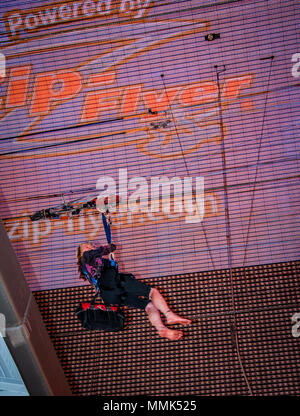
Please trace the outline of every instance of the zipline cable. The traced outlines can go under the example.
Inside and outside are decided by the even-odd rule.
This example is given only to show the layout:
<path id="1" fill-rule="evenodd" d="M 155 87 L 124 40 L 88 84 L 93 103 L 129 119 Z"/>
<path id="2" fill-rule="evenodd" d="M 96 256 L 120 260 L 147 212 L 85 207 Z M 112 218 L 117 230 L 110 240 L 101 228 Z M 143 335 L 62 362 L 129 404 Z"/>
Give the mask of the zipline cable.
<path id="1" fill-rule="evenodd" d="M 251 222 L 253 215 L 254 202 L 254 198 L 256 190 L 258 172 L 260 160 L 262 144 L 266 114 L 267 105 L 269 88 L 271 76 L 273 60 L 274 60 L 274 56 L 272 54 L 272 56 L 265 58 L 261 58 L 261 60 L 271 59 L 270 67 L 269 70 L 267 86 L 264 106 L 262 122 L 260 137 L 258 147 L 258 151 L 257 160 L 254 178 L 254 185 L 253 187 L 251 200 L 249 216 L 247 231 L 244 256 L 242 267 L 244 267 L 246 262 L 247 252 Z"/>
<path id="2" fill-rule="evenodd" d="M 238 334 L 237 328 L 236 309 L 234 287 L 233 283 L 232 262 L 232 256 L 231 233 L 230 221 L 228 192 L 227 181 L 227 166 L 226 159 L 225 138 L 225 134 L 223 120 L 223 115 L 221 97 L 220 78 L 220 74 L 226 71 L 225 64 L 221 70 L 218 70 L 218 65 L 215 65 L 214 67 L 216 71 L 218 91 L 218 98 L 219 116 L 221 139 L 221 144 L 222 168 L 224 191 L 224 200 L 225 218 L 226 230 L 227 252 L 228 264 L 230 276 L 231 299 L 232 307 L 232 320 L 230 324 L 230 327 L 233 339 L 234 346 L 236 351 L 240 367 L 245 381 L 250 395 L 252 396 L 253 394 L 241 357 Z"/>
<path id="3" fill-rule="evenodd" d="M 189 177 L 191 176 L 188 168 L 187 163 L 183 149 L 182 145 L 177 128 L 176 124 L 176 120 L 175 120 L 171 105 L 171 101 L 169 99 L 166 86 L 164 79 L 164 74 L 161 74 L 161 77 L 164 89 L 165 95 L 166 93 L 167 102 L 169 102 L 169 108 L 172 118 L 174 125 L 174 127 L 176 134 L 180 147 L 183 160 L 185 165 L 186 171 Z M 203 221 L 201 221 L 201 225 L 206 244 L 209 254 L 213 269 L 215 271 L 215 267 L 214 263 L 213 258 L 208 240 L 207 234 L 203 224 Z M 194 243 L 194 252 L 195 250 L 195 241 Z"/>

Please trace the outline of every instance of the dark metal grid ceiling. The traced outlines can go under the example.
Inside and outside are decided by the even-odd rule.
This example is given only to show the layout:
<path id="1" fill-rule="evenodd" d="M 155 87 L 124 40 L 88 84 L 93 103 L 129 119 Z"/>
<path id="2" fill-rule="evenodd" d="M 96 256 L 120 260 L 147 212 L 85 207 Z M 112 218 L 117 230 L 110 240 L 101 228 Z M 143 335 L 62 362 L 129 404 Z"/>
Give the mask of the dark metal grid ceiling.
<path id="1" fill-rule="evenodd" d="M 93 291 L 87 286 L 51 290 L 34 293 L 54 345 L 74 395 L 92 395 L 96 394 L 117 396 L 128 395 L 247 395 L 248 391 L 237 358 L 231 326 L 231 307 L 229 295 L 229 270 L 221 270 L 217 272 L 205 272 L 147 279 L 147 283 L 155 285 L 165 295 L 173 309 L 182 315 L 194 319 L 192 326 L 184 329 L 185 337 L 178 342 L 172 342 L 159 338 L 149 323 L 144 312 L 125 308 L 126 322 L 125 329 L 118 333 L 91 332 L 81 328 L 74 311 L 80 301 L 90 299 Z M 246 373 L 254 395 L 300 395 L 299 370 L 299 340 L 292 335 L 292 315 L 300 306 L 299 278 L 300 274 L 300 262 L 291 262 L 232 269 L 237 291 L 237 321 L 240 343 L 240 349 Z"/>

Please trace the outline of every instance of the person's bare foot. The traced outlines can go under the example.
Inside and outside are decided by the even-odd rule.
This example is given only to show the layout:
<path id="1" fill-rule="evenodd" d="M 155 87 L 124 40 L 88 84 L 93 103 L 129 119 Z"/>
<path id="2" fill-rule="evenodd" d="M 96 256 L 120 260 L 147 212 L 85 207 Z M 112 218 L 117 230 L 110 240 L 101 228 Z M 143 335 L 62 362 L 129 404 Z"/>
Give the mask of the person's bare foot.
<path id="1" fill-rule="evenodd" d="M 186 326 L 186 325 L 190 325 L 192 322 L 192 321 L 188 319 L 182 318 L 171 311 L 168 311 L 166 315 L 167 324 L 169 325 L 180 324 Z"/>
<path id="2" fill-rule="evenodd" d="M 171 340 L 179 340 L 183 335 L 182 331 L 173 330 L 166 328 L 167 329 L 163 329 L 159 331 L 158 332 L 161 337 L 169 338 L 167 339 Z"/>

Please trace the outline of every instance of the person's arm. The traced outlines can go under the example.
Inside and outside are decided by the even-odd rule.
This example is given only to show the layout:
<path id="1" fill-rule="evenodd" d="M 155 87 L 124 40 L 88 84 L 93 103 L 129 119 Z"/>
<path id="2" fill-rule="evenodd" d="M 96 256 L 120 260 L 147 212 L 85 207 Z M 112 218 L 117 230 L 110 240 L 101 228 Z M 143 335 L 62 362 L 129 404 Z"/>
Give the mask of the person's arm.
<path id="1" fill-rule="evenodd" d="M 103 256 L 111 253 L 116 250 L 116 246 L 112 243 L 104 246 L 100 246 L 96 249 L 87 251 L 84 252 L 82 256 L 82 263 L 85 264 L 93 263 L 93 260 L 98 257 L 102 257 Z"/>
<path id="2" fill-rule="evenodd" d="M 109 254 L 115 251 L 116 250 L 116 246 L 112 243 L 110 243 L 110 244 L 98 247 L 95 251 L 96 253 L 97 251 L 97 255 L 101 255 L 100 256 Z"/>
<path id="3" fill-rule="evenodd" d="M 93 250 L 86 251 L 83 255 L 86 260 L 89 258 L 100 257 L 107 254 L 111 253 L 116 250 L 116 246 L 115 245 L 111 243 L 111 244 L 100 246 L 97 248 Z"/>

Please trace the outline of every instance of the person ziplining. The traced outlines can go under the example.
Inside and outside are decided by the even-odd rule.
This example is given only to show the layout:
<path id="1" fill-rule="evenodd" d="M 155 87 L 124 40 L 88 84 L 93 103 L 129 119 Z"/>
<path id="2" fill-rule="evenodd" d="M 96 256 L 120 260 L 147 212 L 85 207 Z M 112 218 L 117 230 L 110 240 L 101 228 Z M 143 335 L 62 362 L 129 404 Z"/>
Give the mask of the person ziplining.
<path id="1" fill-rule="evenodd" d="M 77 203 L 76 201 L 65 203 L 59 206 L 38 211 L 29 217 L 33 222 L 44 218 L 59 219 L 66 215 L 73 216 L 78 216 L 82 210 L 91 209 L 97 209 L 102 216 L 102 220 L 108 244 L 97 247 L 93 244 L 89 243 L 81 243 L 77 249 L 77 262 L 80 278 L 89 281 L 95 288 L 96 296 L 101 291 L 101 297 L 106 305 L 127 306 L 143 310 L 145 310 L 150 322 L 157 330 L 159 335 L 170 340 L 179 340 L 183 335 L 183 331 L 168 328 L 162 321 L 160 313 L 165 316 L 167 326 L 178 324 L 186 326 L 192 324 L 191 320 L 183 318 L 172 312 L 164 298 L 156 288 L 153 288 L 138 280 L 132 274 L 120 273 L 116 262 L 112 253 L 116 251 L 116 246 L 111 243 L 111 228 L 110 230 L 111 219 L 109 210 L 108 197 L 104 202 L 104 209 L 98 209 L 96 202 L 96 197 L 90 201 Z M 119 204 L 119 198 L 116 196 L 116 203 Z"/>
<path id="2" fill-rule="evenodd" d="M 81 243 L 77 249 L 77 261 L 80 278 L 87 280 L 95 287 L 95 290 L 101 292 L 101 297 L 105 303 L 112 305 L 133 307 L 145 311 L 151 324 L 155 327 L 159 335 L 170 340 L 179 340 L 183 335 L 183 331 L 168 328 L 162 321 L 160 313 L 165 316 L 167 326 L 178 324 L 186 326 L 192 324 L 191 320 L 179 316 L 172 311 L 163 297 L 158 290 L 136 279 L 132 274 L 120 273 L 118 269 L 118 265 L 112 253 L 115 253 L 116 247 L 113 243 L 97 247 L 91 243 Z"/>

